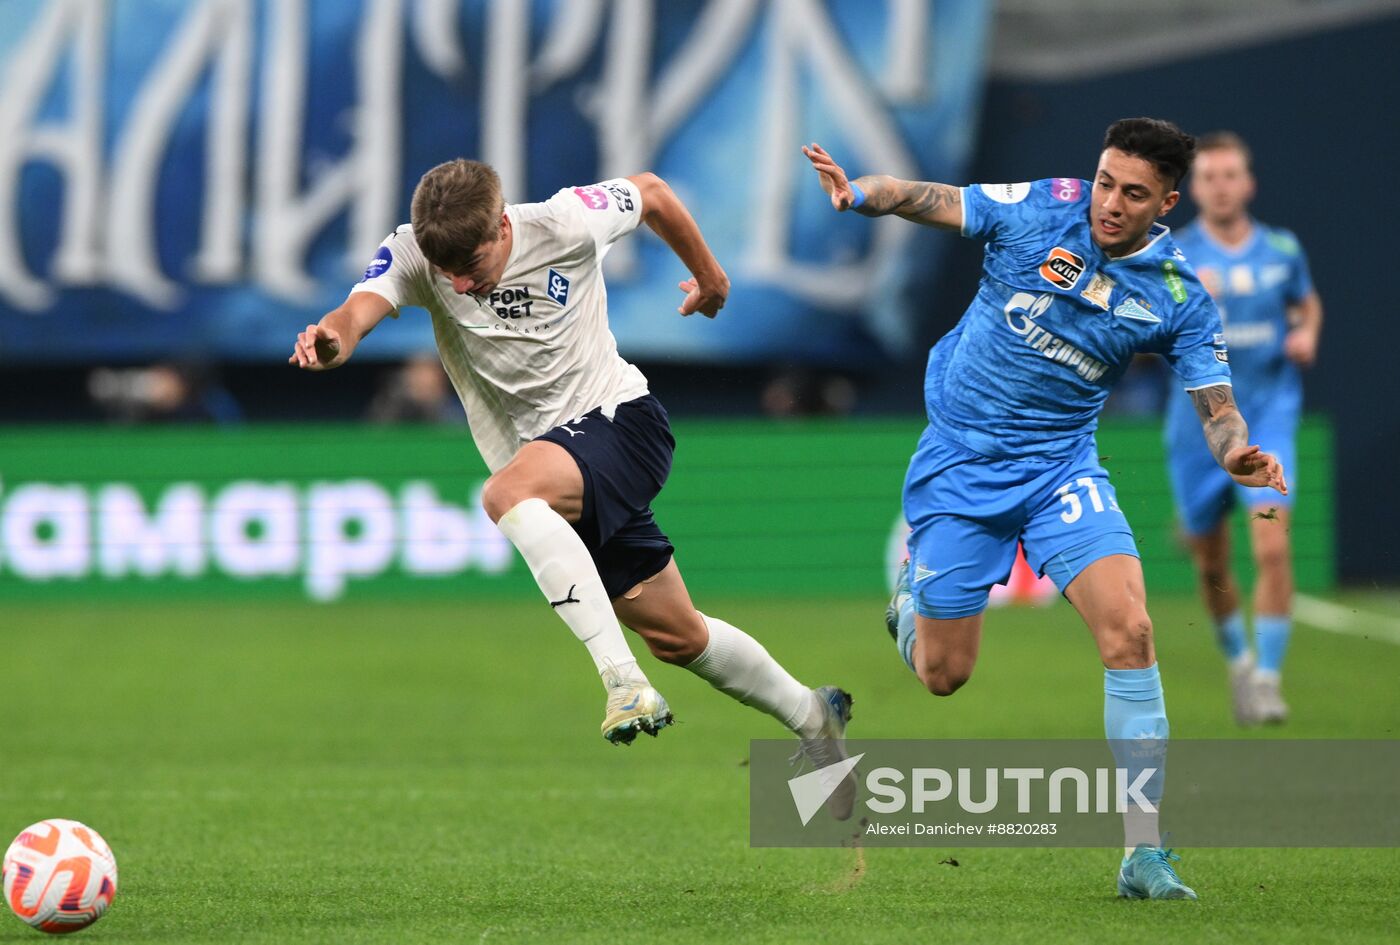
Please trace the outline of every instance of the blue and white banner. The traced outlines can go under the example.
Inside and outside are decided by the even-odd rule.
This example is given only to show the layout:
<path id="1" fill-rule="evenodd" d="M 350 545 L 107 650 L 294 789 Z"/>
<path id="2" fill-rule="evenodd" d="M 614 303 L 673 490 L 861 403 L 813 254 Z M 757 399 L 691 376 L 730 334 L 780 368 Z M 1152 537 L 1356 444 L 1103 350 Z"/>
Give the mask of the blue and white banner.
<path id="1" fill-rule="evenodd" d="M 798 148 L 820 140 L 851 172 L 961 182 L 974 135 L 990 9 L 988 0 L 690 0 L 520 0 L 4 0 L 0 47 L 0 361 L 106 361 L 188 357 L 245 360 L 284 358 L 296 330 L 341 302 L 392 227 L 406 220 L 409 196 L 422 170 L 458 155 L 486 160 L 500 171 L 510 201 L 542 200 L 560 187 L 653 169 L 688 203 L 734 284 L 729 305 L 714 324 L 677 317 L 682 266 L 650 233 L 621 242 L 607 260 L 612 322 L 625 355 L 705 361 L 788 360 L 851 364 L 905 352 L 912 313 L 937 275 L 941 242 L 906 222 L 834 215 Z M 428 318 L 411 316 L 383 326 L 359 357 L 397 357 L 432 347 Z"/>

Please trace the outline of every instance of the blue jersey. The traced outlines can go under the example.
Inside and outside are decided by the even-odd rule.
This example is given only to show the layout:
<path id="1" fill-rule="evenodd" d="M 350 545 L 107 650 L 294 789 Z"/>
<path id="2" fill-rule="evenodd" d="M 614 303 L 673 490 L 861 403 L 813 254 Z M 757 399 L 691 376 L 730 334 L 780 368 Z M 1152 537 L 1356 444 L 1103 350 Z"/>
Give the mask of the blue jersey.
<path id="1" fill-rule="evenodd" d="M 1250 238 L 1240 247 L 1230 249 L 1213 240 L 1197 221 L 1182 229 L 1177 242 L 1207 289 L 1214 297 L 1221 312 L 1235 380 L 1235 396 L 1246 419 L 1271 411 L 1285 411 L 1296 415 L 1301 408 L 1302 389 L 1298 368 L 1284 355 L 1284 339 L 1288 329 L 1287 308 L 1303 300 L 1313 288 L 1306 258 L 1296 238 L 1288 231 L 1255 222 Z M 1171 425 L 1195 426 L 1190 404 L 1171 404 Z"/>
<path id="2" fill-rule="evenodd" d="M 964 235 L 986 240 L 983 275 L 977 294 L 956 327 L 933 347 L 926 372 L 925 399 L 931 427 L 943 436 L 983 456 L 1061 460 L 1076 454 L 1091 439 L 1107 394 L 1138 352 L 1162 353 L 1187 389 L 1230 383 L 1230 369 L 1220 318 L 1214 303 L 1175 244 L 1167 227 L 1155 223 L 1144 248 L 1122 258 L 1109 258 L 1091 238 L 1089 182 L 1071 178 L 1056 178 L 1027 183 L 963 187 Z"/>

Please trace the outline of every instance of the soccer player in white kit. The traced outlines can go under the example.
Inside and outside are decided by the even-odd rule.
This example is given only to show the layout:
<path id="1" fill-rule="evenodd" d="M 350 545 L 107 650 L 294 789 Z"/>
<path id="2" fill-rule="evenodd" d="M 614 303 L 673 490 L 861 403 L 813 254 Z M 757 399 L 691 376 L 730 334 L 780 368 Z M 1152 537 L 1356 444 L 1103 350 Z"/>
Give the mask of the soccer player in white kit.
<path id="1" fill-rule="evenodd" d="M 498 175 L 486 164 L 458 158 L 425 173 L 412 196 L 411 220 L 388 237 L 344 303 L 298 335 L 290 363 L 311 371 L 338 368 L 379 321 L 408 305 L 430 313 L 441 359 L 465 408 L 475 443 L 492 473 L 482 492 L 483 507 L 525 559 L 545 597 L 588 649 L 608 691 L 603 735 L 613 743 L 630 743 L 641 731 L 654 735 L 673 720 L 669 706 L 640 670 L 618 621 L 640 634 L 657 658 L 689 669 L 721 691 L 778 719 L 801 739 L 805 753 L 818 768 L 842 759 L 851 698 L 837 687 L 807 688 L 783 669 L 759 643 L 738 628 L 696 610 L 649 505 L 669 474 L 673 444 L 665 412 L 637 368 L 620 357 L 607 322 L 607 297 L 600 265 L 610 245 L 645 221 L 690 270 L 679 312 L 713 317 L 725 303 L 730 283 L 687 209 L 665 182 L 651 172 L 562 190 L 543 203 L 504 205 Z M 832 794 L 831 812 L 844 819 L 852 809 L 856 784 L 853 774 Z"/>

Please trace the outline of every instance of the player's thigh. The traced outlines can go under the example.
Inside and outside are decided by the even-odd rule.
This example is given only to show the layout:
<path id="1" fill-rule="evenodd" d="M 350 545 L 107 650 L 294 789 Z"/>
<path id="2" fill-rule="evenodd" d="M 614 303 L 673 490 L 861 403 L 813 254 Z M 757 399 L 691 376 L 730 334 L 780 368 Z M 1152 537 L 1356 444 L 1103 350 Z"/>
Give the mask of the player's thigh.
<path id="1" fill-rule="evenodd" d="M 1234 503 L 1235 481 L 1216 463 L 1199 434 L 1193 439 L 1169 445 L 1168 470 L 1174 501 L 1181 527 L 1188 537 L 1211 535 L 1222 522 L 1227 520 Z"/>
<path id="2" fill-rule="evenodd" d="M 1099 559 L 1114 555 L 1138 556 L 1131 528 L 1117 501 L 1115 489 L 1105 469 L 1098 462 L 1096 448 L 1092 443 L 1078 456 L 1048 469 L 1029 487 L 1027 499 L 1030 511 L 1021 535 L 1028 563 L 1039 574 L 1050 576 L 1063 594 L 1084 569 Z"/>
<path id="3" fill-rule="evenodd" d="M 1229 558 L 1231 545 L 1230 522 L 1229 517 L 1222 517 L 1210 530 L 1199 534 L 1186 533 L 1184 539 L 1199 573 L 1216 580 L 1223 580 L 1230 570 Z"/>
<path id="4" fill-rule="evenodd" d="M 970 678 L 978 657 L 984 615 L 978 614 L 950 619 L 939 619 L 916 614 L 915 633 L 910 660 L 917 674 L 928 689 L 938 695 L 950 695 Z"/>
<path id="5" fill-rule="evenodd" d="M 1290 492 L 1286 496 L 1271 488 L 1257 488 L 1234 484 L 1235 493 L 1241 505 L 1250 512 L 1251 522 L 1268 522 L 1288 513 L 1293 507 L 1299 484 L 1296 463 L 1296 420 L 1290 416 L 1276 417 L 1265 414 L 1258 428 L 1252 426 L 1250 432 L 1251 442 L 1257 442 L 1265 452 L 1273 454 L 1282 465 Z"/>
<path id="6" fill-rule="evenodd" d="M 949 514 L 922 515 L 914 522 L 908 544 L 910 556 L 909 577 L 917 617 L 945 621 L 980 615 L 987 605 L 990 588 L 1008 579 L 1016 558 L 1016 535 L 1002 533 L 984 522 Z"/>
<path id="7" fill-rule="evenodd" d="M 535 440 L 523 445 L 509 463 L 491 476 L 483 487 L 482 503 L 492 520 L 496 521 L 517 504 L 531 498 L 542 498 L 567 521 L 577 522 L 582 511 L 584 488 L 583 476 L 578 463 L 571 453 L 556 443 L 546 440 Z"/>
<path id="8" fill-rule="evenodd" d="M 1287 507 L 1268 506 L 1255 506 L 1250 510 L 1249 523 L 1252 553 L 1259 567 L 1286 567 L 1290 563 L 1291 551 L 1290 535 L 1291 529 L 1291 510 Z"/>
<path id="9" fill-rule="evenodd" d="M 663 658 L 672 657 L 672 661 L 686 662 L 699 656 L 707 644 L 708 632 L 702 617 L 694 605 L 678 567 L 672 557 L 661 571 L 640 581 L 634 586 L 613 599 L 613 609 L 622 623 L 640 634 L 655 653 Z"/>
<path id="10" fill-rule="evenodd" d="M 1156 662 L 1151 623 L 1147 613 L 1145 585 L 1140 561 L 1135 555 L 1113 554 L 1096 559 L 1083 568 L 1064 590 L 1065 596 L 1077 610 L 1093 635 L 1104 664 L 1109 669 L 1145 668 Z"/>
<path id="11" fill-rule="evenodd" d="M 985 609 L 991 586 L 1007 581 L 1015 561 L 1017 537 L 1026 515 L 1016 493 L 1026 475 L 1016 464 L 988 460 L 945 440 L 930 429 L 925 432 L 908 468 L 902 496 L 904 516 L 912 531 L 908 537 L 909 577 L 916 613 L 926 618 L 952 620 L 979 614 Z"/>

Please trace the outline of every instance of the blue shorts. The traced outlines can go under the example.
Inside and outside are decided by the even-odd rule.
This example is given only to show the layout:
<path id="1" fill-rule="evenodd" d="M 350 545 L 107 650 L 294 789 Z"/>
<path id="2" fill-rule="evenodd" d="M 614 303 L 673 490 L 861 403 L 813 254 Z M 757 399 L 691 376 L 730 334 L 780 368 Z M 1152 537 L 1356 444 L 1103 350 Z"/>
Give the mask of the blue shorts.
<path id="1" fill-rule="evenodd" d="M 1298 420 L 1296 412 L 1279 410 L 1246 417 L 1250 425 L 1249 440 L 1280 459 L 1290 490 L 1290 495 L 1283 495 L 1270 488 L 1256 488 L 1239 485 L 1220 467 L 1211 454 L 1199 426 L 1185 430 L 1173 430 L 1167 442 L 1169 475 L 1178 514 L 1186 533 L 1196 536 L 1212 533 L 1238 502 L 1247 510 L 1262 506 L 1292 508 L 1296 469 L 1296 432 Z"/>
<path id="2" fill-rule="evenodd" d="M 619 405 L 610 419 L 600 407 L 575 420 L 554 428 L 536 438 L 558 444 L 573 456 L 582 474 L 584 489 L 581 518 L 574 527 L 591 554 L 610 598 L 616 598 L 662 570 L 672 558 L 674 547 L 656 523 L 650 505 L 669 476 L 675 444 L 664 407 L 649 394 Z"/>
<path id="3" fill-rule="evenodd" d="M 928 428 L 911 461 L 904 488 L 904 513 L 912 530 L 909 540 L 911 585 L 917 612 L 926 617 L 949 619 L 974 615 L 986 609 L 990 587 L 1009 579 L 1019 541 L 1024 544 L 1028 562 L 1038 574 L 1050 576 L 1062 592 L 1091 562 L 1113 554 L 1138 555 L 1133 536 L 1091 437 L 1075 457 L 1062 461 L 992 459 L 967 450 Z"/>

